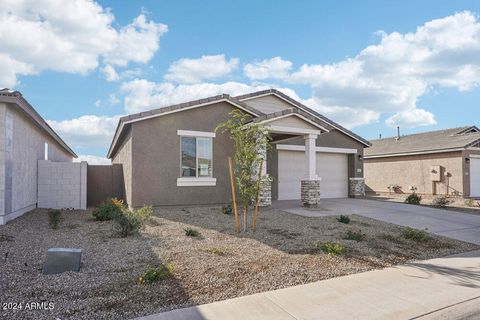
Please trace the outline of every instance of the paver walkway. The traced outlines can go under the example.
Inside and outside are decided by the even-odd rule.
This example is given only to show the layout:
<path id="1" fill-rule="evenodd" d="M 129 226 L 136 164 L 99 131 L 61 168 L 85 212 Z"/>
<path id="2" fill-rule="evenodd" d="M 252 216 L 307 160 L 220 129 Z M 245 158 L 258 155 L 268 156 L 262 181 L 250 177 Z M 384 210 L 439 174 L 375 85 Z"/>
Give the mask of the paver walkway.
<path id="1" fill-rule="evenodd" d="M 331 279 L 294 287 L 257 294 L 219 302 L 138 318 L 144 320 L 235 320 L 258 319 L 262 320 L 303 319 L 402 319 L 476 319 L 480 312 L 480 250 L 473 252 L 418 262 L 411 263 L 404 265 Z"/>
<path id="2" fill-rule="evenodd" d="M 281 210 L 292 213 L 310 217 L 320 216 L 346 214 L 356 214 L 404 226 L 409 226 L 414 228 L 423 229 L 427 228 L 429 232 L 440 235 L 476 244 L 480 244 L 480 215 L 475 215 L 464 213 L 407 204 L 383 201 L 362 199 L 326 199 L 321 201 L 319 209 L 305 209 L 300 206 L 300 201 L 277 201 L 273 203 L 274 207 Z"/>

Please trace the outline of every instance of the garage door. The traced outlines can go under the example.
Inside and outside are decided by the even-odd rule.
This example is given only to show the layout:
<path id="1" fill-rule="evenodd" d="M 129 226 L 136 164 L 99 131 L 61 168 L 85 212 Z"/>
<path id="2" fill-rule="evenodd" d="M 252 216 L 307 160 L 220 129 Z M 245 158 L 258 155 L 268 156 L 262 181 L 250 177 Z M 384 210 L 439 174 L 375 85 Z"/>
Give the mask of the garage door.
<path id="1" fill-rule="evenodd" d="M 322 178 L 321 185 L 321 198 L 342 198 L 348 196 L 348 159 L 346 154 L 328 153 L 317 153 L 317 159 L 316 163 L 317 175 Z M 291 200 L 300 199 L 301 180 L 305 175 L 306 165 L 304 152 L 298 151 L 282 151 L 281 149 L 278 153 L 278 182 L 279 200 Z"/>
<path id="2" fill-rule="evenodd" d="M 470 158 L 470 196 L 473 197 L 480 197 L 480 159 L 478 158 Z"/>

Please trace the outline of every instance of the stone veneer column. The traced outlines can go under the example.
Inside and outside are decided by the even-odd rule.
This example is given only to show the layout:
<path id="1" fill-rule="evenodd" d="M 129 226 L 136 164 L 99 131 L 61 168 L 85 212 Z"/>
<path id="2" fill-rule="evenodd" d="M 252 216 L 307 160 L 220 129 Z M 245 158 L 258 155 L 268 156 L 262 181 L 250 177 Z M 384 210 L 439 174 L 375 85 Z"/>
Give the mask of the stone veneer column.
<path id="1" fill-rule="evenodd" d="M 320 178 L 316 174 L 316 141 L 317 135 L 313 134 L 308 134 L 304 136 L 305 144 L 305 151 L 306 167 L 305 178 L 301 180 L 301 197 L 302 205 L 306 207 L 317 207 L 320 202 Z"/>
<path id="2" fill-rule="evenodd" d="M 265 181 L 261 181 L 260 185 L 259 198 L 259 206 L 261 207 L 265 207 L 270 206 L 272 202 L 271 193 L 271 181 L 267 180 L 263 180 Z"/>
<path id="3" fill-rule="evenodd" d="M 357 197 L 364 197 L 365 195 L 365 179 L 363 178 L 349 178 L 349 196 L 354 198 Z"/>
<path id="4" fill-rule="evenodd" d="M 321 180 L 322 179 L 318 178 L 315 180 L 310 179 L 308 180 L 302 180 L 301 183 L 301 197 L 302 205 L 305 207 L 316 207 L 319 205 L 320 201 L 320 184 Z"/>

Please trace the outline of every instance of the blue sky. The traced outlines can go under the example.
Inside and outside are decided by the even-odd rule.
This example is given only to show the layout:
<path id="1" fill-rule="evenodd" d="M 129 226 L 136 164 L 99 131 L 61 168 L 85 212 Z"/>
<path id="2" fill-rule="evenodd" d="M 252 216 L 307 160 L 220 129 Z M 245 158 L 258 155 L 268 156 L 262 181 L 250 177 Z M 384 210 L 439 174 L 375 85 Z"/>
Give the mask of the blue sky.
<path id="1" fill-rule="evenodd" d="M 97 1 L 79 0 L 66 2 L 22 1 L 4 0 L 10 3 L 0 8 L 0 64 L 8 66 L 0 77 L 0 86 L 19 90 L 79 154 L 96 161 L 105 155 L 119 116 L 222 92 L 238 94 L 270 87 L 278 88 L 368 139 L 395 134 L 395 125 L 401 125 L 403 134 L 478 123 L 473 115 L 478 114 L 480 75 L 480 2 L 475 1 L 235 1 Z"/>

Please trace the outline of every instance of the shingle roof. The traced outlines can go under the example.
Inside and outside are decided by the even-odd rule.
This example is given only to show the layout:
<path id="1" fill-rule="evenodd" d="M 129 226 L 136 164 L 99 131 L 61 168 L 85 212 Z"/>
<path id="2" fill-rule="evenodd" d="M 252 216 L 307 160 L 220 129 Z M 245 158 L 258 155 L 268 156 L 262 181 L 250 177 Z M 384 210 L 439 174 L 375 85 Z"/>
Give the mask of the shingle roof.
<path id="1" fill-rule="evenodd" d="M 345 128 L 339 124 L 329 119 L 312 109 L 306 106 L 292 98 L 282 92 L 275 89 L 268 89 L 251 93 L 233 97 L 238 100 L 242 100 L 258 96 L 269 94 L 275 94 L 286 100 L 298 108 L 312 114 L 316 117 L 320 119 L 332 127 L 352 137 L 356 140 L 362 143 L 366 146 L 370 146 L 370 142 L 360 136 Z"/>
<path id="2" fill-rule="evenodd" d="M 193 106 L 204 104 L 212 103 L 221 100 L 225 99 L 235 104 L 239 105 L 243 108 L 258 116 L 262 116 L 265 114 L 242 102 L 232 98 L 231 96 L 226 94 L 214 96 L 206 98 L 190 101 L 183 103 L 178 104 L 154 109 L 139 113 L 128 115 L 120 118 L 120 121 L 127 121 L 132 120 L 139 119 L 172 111 L 179 110 Z"/>
<path id="3" fill-rule="evenodd" d="M 226 100 L 227 101 L 234 105 L 236 105 L 256 116 L 256 117 L 266 115 L 258 110 L 244 103 L 233 98 L 227 94 L 219 95 L 178 104 L 154 109 L 142 112 L 121 117 L 117 126 L 114 137 L 111 144 L 108 152 L 106 157 L 110 158 L 116 146 L 118 137 L 120 136 L 123 129 L 124 124 L 129 122 L 129 121 L 146 119 L 164 114 L 182 110 L 191 107 L 208 104 L 212 104 L 218 101 Z"/>
<path id="4" fill-rule="evenodd" d="M 480 140 L 480 131 L 474 126 L 466 126 L 462 127 L 427 132 L 409 135 L 400 136 L 400 140 L 395 137 L 375 140 L 371 140 L 372 147 L 365 149 L 365 158 L 372 157 L 400 155 L 413 153 L 440 152 L 469 147 Z"/>
<path id="5" fill-rule="evenodd" d="M 38 113 L 22 95 L 19 91 L 11 91 L 7 89 L 2 89 L 0 92 L 0 102 L 15 104 L 42 130 L 48 134 L 63 148 L 75 158 L 78 156 L 75 153 L 60 137 L 50 126 Z"/>
<path id="6" fill-rule="evenodd" d="M 241 101 L 243 99 L 250 97 L 254 97 L 271 93 L 279 96 L 291 103 L 296 108 L 295 111 L 285 111 L 288 112 L 296 112 L 300 114 L 305 115 L 310 119 L 316 118 L 314 121 L 324 126 L 324 124 L 319 123 L 318 120 L 320 120 L 327 124 L 329 130 L 334 128 L 348 135 L 367 146 L 370 146 L 370 142 L 366 140 L 336 123 L 277 90 L 273 89 L 269 89 L 252 93 L 245 95 L 233 97 L 227 94 L 224 94 L 202 99 L 187 102 L 179 104 L 155 109 L 139 113 L 121 117 L 117 126 L 115 134 L 108 152 L 107 157 L 110 158 L 116 146 L 118 138 L 123 130 L 124 125 L 131 121 L 146 119 L 166 113 L 200 105 L 213 103 L 222 100 L 226 100 L 235 105 L 239 106 L 247 111 L 262 119 L 269 117 L 275 116 L 275 114 L 267 115 L 253 107 Z"/>

